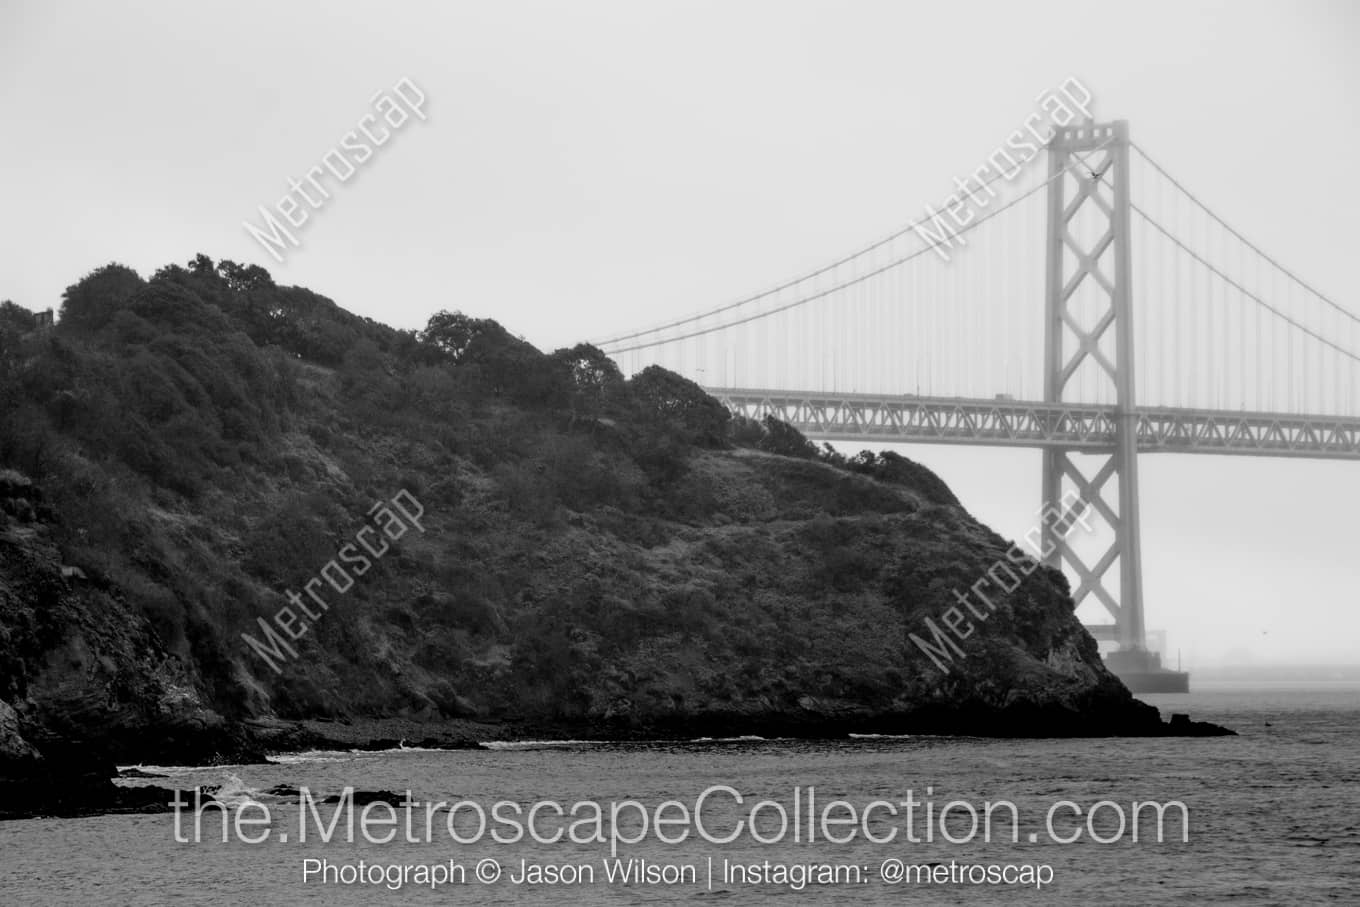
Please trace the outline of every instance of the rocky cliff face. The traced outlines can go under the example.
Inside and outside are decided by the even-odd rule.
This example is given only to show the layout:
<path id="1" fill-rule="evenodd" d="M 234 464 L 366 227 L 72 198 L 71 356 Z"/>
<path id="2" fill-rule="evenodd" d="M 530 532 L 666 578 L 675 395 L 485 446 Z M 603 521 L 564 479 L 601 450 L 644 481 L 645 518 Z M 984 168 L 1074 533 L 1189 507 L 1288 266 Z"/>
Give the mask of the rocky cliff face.
<path id="1" fill-rule="evenodd" d="M 127 603 L 124 591 L 91 581 L 81 570 L 64 564 L 51 538 L 39 488 L 11 472 L 0 482 L 0 564 L 0 688 L 7 702 L 0 721 L 8 747 L 21 754 L 26 746 L 41 751 L 79 745 L 91 754 L 116 759 L 191 759 L 208 763 L 241 755 L 243 737 L 205 702 L 193 668 L 168 652 L 145 617 Z"/>
<path id="2" fill-rule="evenodd" d="M 127 603 L 121 591 L 91 583 L 81 570 L 64 564 L 50 536 L 51 511 L 43 504 L 40 488 L 12 471 L 0 472 L 0 805 L 0 813 L 23 814 L 38 810 L 78 813 L 109 808 L 126 798 L 109 783 L 116 761 L 220 762 L 258 757 L 261 751 L 250 744 L 245 733 L 204 704 L 195 671 L 167 652 L 147 620 Z"/>
<path id="3" fill-rule="evenodd" d="M 442 313 L 419 338 L 362 321 L 304 290 L 276 288 L 265 274 L 199 260 L 144 282 L 132 272 L 98 273 L 67 292 L 79 304 L 52 335 L 16 341 L 0 328 L 0 474 L 0 775 L 18 792 L 29 778 L 107 776 L 108 762 L 201 762 L 254 758 L 263 749 L 392 736 L 451 743 L 516 734 L 624 737 L 891 732 L 998 734 L 1155 734 L 1169 731 L 1106 670 L 1075 616 L 1063 577 L 1033 564 L 1009 592 L 992 592 L 990 608 L 940 664 L 912 640 L 944 622 L 965 592 L 1013 549 L 970 516 L 932 473 L 902 458 L 865 454 L 849 459 L 817 450 L 781 423 L 736 423 L 695 385 L 656 368 L 629 379 L 588 346 L 544 356 L 491 323 Z"/>

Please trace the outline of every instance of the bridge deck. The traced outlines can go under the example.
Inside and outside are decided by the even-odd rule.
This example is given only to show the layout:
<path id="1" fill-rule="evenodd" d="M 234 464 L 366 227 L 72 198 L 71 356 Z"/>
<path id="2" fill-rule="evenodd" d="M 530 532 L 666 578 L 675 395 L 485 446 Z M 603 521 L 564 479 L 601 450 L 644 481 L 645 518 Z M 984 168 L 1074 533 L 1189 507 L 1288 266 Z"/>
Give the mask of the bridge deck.
<path id="1" fill-rule="evenodd" d="M 1055 447 L 1080 452 L 1108 452 L 1114 449 L 1117 412 L 1114 406 L 1029 401 L 780 391 L 763 389 L 709 388 L 709 392 L 736 413 L 756 419 L 772 414 L 813 438 L 831 440 L 958 444 L 1019 447 Z M 1275 457 L 1360 459 L 1360 418 L 1157 407 L 1134 409 L 1139 451 Z"/>

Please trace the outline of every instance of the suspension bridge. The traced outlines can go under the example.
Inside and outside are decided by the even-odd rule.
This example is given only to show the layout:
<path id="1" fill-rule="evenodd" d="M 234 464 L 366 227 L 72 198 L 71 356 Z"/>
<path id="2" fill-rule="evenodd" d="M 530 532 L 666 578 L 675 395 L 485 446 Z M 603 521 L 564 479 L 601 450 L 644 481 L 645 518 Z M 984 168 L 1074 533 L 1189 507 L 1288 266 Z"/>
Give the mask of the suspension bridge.
<path id="1" fill-rule="evenodd" d="M 655 363 L 692 378 L 739 415 L 759 419 L 772 414 L 818 440 L 956 444 L 1038 448 L 1042 451 L 1042 504 L 1051 513 L 1075 493 L 1101 521 L 1098 538 L 1080 538 L 1067 523 L 1044 521 L 1042 553 L 1048 565 L 1067 570 L 1077 606 L 1094 598 L 1109 617 L 1088 627 L 1097 639 L 1118 645 L 1106 661 L 1138 691 L 1184 689 L 1186 675 L 1165 671 L 1146 645 L 1139 529 L 1138 454 L 1155 452 L 1360 460 L 1360 315 L 1321 292 L 1237 231 L 1130 138 L 1127 121 L 1056 126 L 1043 150 L 1047 165 L 993 155 L 943 208 L 810 272 L 743 298 L 597 343 L 628 374 Z"/>

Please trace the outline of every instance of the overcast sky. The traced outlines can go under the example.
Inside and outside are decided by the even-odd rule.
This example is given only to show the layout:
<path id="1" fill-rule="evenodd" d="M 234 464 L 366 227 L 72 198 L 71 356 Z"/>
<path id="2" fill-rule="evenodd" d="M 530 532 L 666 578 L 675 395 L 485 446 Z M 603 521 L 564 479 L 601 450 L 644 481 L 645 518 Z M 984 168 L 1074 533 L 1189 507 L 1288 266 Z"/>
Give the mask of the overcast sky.
<path id="1" fill-rule="evenodd" d="M 1236 226 L 1332 297 L 1360 311 L 1360 279 L 1354 266 L 1360 191 L 1350 173 L 1360 141 L 1360 5 L 1348 2 L 932 3 L 807 2 L 86 3 L 0 2 L 0 95 L 10 123 L 0 154 L 0 296 L 34 309 L 58 306 L 62 289 L 99 264 L 118 260 L 143 272 L 202 253 L 266 266 L 280 283 L 306 285 L 353 311 L 408 329 L 443 307 L 493 317 L 545 350 L 691 312 L 769 285 L 897 227 L 939 200 L 1031 111 L 1037 94 L 1075 75 L 1095 93 L 1097 117 L 1129 119 L 1134 137 Z M 1142 457 L 1148 623 L 1202 664 L 1241 652 L 1264 658 L 1360 661 L 1360 566 L 1356 558 L 1360 464 L 1161 456 Z M 279 265 L 243 230 L 370 112 L 373 96 L 405 77 L 425 93 L 427 121 L 408 121 L 296 234 L 301 244 Z M 1034 525 L 1039 492 L 1038 453 L 919 447 L 911 453 L 940 471 L 974 513 L 1012 537 Z"/>

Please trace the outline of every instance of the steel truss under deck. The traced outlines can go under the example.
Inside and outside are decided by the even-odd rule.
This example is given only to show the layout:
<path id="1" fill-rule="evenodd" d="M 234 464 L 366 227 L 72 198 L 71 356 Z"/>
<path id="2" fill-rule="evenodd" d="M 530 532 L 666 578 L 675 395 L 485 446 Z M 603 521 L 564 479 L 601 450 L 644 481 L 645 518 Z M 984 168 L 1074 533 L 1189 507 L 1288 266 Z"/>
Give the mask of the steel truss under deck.
<path id="1" fill-rule="evenodd" d="M 735 413 L 758 420 L 770 413 L 815 439 L 833 441 L 929 443 L 1038 448 L 1053 447 L 1079 453 L 1108 453 L 1114 449 L 1117 424 L 1114 406 L 1026 401 L 781 391 L 777 390 L 708 388 L 709 392 Z M 1360 460 L 1360 418 L 1150 407 L 1134 409 L 1135 434 L 1139 453 L 1168 452 L 1175 453 Z"/>

